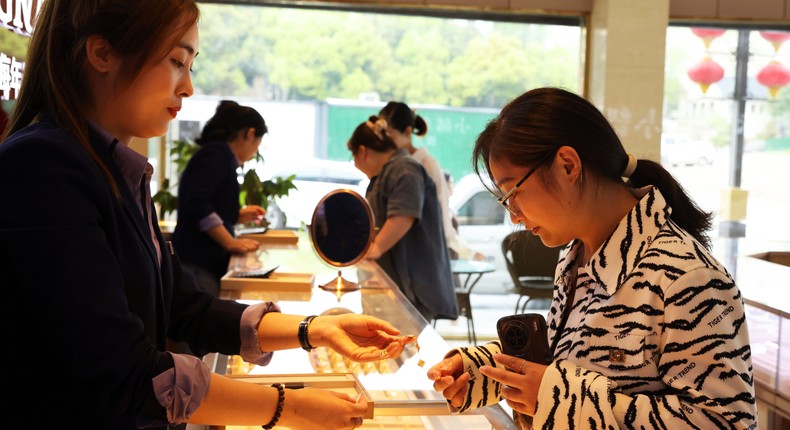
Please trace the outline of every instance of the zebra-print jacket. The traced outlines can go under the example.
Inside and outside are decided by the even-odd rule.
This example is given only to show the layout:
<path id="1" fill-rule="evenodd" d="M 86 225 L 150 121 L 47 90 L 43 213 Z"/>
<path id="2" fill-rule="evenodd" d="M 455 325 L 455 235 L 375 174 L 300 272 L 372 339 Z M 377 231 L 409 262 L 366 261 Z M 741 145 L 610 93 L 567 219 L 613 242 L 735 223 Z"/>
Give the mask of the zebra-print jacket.
<path id="1" fill-rule="evenodd" d="M 755 429 L 757 425 L 750 346 L 741 293 L 724 267 L 700 243 L 670 220 L 671 211 L 660 192 L 652 186 L 634 190 L 641 199 L 584 267 L 578 268 L 575 298 L 567 322 L 539 388 L 537 409 L 533 421 L 534 429 L 612 429 L 625 428 L 686 429 Z M 465 370 L 472 376 L 464 405 L 453 412 L 459 412 L 501 401 L 499 384 L 478 373 L 481 365 L 497 366 L 491 357 L 500 350 L 498 341 L 481 346 L 457 348 L 463 358 Z M 575 240 L 563 252 L 556 271 L 554 296 L 548 318 L 550 340 L 555 336 L 566 301 L 577 255 L 582 252 L 580 241 Z"/>

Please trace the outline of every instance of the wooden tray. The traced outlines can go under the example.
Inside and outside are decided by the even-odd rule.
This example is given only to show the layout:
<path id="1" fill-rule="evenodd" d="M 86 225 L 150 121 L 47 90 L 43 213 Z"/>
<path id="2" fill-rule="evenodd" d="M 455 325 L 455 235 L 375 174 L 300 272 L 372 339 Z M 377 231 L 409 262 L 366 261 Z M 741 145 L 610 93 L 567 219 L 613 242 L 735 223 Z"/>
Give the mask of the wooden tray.
<path id="1" fill-rule="evenodd" d="M 296 245 L 298 242 L 298 236 L 294 230 L 267 230 L 266 232 L 240 235 L 240 237 L 256 240 L 263 245 L 269 244 L 286 245 Z"/>
<path id="2" fill-rule="evenodd" d="M 370 419 L 374 418 L 374 402 L 372 398 L 353 373 L 333 373 L 321 374 L 309 373 L 307 374 L 283 374 L 261 375 L 226 375 L 230 378 L 263 385 L 270 385 L 276 383 L 281 383 L 287 388 L 303 388 L 307 387 L 332 390 L 346 393 L 353 397 L 360 396 L 366 399 L 368 406 L 364 419 Z"/>
<path id="3" fill-rule="evenodd" d="M 311 273 L 293 273 L 276 271 L 267 278 L 246 278 L 230 276 L 232 272 L 228 273 L 221 278 L 221 290 L 229 290 L 241 292 L 267 292 L 271 291 L 292 292 L 301 292 L 308 293 L 312 291 L 315 279 L 315 275 Z"/>

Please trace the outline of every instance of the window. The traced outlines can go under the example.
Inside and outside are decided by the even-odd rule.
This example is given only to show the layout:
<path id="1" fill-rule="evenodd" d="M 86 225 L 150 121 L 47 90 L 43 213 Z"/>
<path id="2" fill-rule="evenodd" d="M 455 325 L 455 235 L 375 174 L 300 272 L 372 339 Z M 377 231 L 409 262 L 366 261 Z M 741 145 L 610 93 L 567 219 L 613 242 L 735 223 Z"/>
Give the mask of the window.
<path id="1" fill-rule="evenodd" d="M 269 131 L 262 144 L 263 165 L 259 167 L 261 177 L 269 177 L 275 166 L 292 166 L 303 158 L 322 158 L 347 162 L 350 154 L 345 145 L 355 126 L 377 112 L 390 100 L 404 101 L 428 121 L 428 134 L 415 140 L 414 145 L 425 147 L 442 168 L 458 179 L 472 172 L 470 158 L 474 138 L 508 100 L 534 87 L 552 85 L 580 91 L 583 37 L 579 17 L 540 17 L 515 14 L 460 16 L 458 11 L 446 10 L 447 17 L 393 14 L 391 9 L 381 13 L 334 9 L 291 8 L 274 6 L 202 3 L 201 8 L 201 54 L 194 66 L 195 96 L 186 100 L 178 120 L 205 122 L 220 99 L 230 97 L 255 108 L 265 117 Z"/>
<path id="2" fill-rule="evenodd" d="M 491 225 L 504 224 L 505 209 L 497 202 L 495 197 L 489 191 L 482 191 L 476 193 L 465 203 L 460 207 L 457 216 L 459 225 Z"/>
<path id="3" fill-rule="evenodd" d="M 715 214 L 714 230 L 710 236 L 715 239 L 719 236 L 717 229 L 725 220 L 726 208 L 723 203 L 723 195 L 732 185 L 733 168 L 740 169 L 740 188 L 748 192 L 745 220 L 735 220 L 745 224 L 747 244 L 790 240 L 790 225 L 783 219 L 790 209 L 790 175 L 786 172 L 790 162 L 790 87 L 770 89 L 761 83 L 758 74 L 773 61 L 790 67 L 790 41 L 776 44 L 767 40 L 761 28 L 755 27 L 746 29 L 673 26 L 667 30 L 665 89 L 665 104 L 663 124 L 662 160 L 667 168 L 681 183 L 702 208 Z M 746 91 L 743 126 L 743 151 L 740 159 L 733 158 L 733 125 L 738 123 L 735 117 L 735 77 L 739 34 L 747 34 L 748 45 Z M 706 88 L 690 78 L 689 71 L 703 62 L 707 56 L 723 70 L 723 76 Z"/>

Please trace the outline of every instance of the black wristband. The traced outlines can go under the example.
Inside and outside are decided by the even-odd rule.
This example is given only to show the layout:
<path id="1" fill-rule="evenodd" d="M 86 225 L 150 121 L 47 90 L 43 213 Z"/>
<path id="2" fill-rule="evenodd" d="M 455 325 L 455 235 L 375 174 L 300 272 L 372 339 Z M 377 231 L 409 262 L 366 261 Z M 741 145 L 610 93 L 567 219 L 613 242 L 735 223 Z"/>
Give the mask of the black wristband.
<path id="1" fill-rule="evenodd" d="M 283 385 L 279 383 L 276 383 L 271 386 L 278 390 L 278 404 L 273 416 L 270 422 L 262 426 L 262 429 L 266 430 L 270 430 L 274 428 L 278 421 L 282 412 L 284 403 L 285 391 Z"/>
<path id="2" fill-rule="evenodd" d="M 298 339 L 302 348 L 307 351 L 314 349 L 314 348 L 309 342 L 308 333 L 309 335 L 309 326 L 313 319 L 316 318 L 316 315 L 310 315 L 312 316 L 307 316 L 304 320 L 300 322 L 298 329 Z"/>

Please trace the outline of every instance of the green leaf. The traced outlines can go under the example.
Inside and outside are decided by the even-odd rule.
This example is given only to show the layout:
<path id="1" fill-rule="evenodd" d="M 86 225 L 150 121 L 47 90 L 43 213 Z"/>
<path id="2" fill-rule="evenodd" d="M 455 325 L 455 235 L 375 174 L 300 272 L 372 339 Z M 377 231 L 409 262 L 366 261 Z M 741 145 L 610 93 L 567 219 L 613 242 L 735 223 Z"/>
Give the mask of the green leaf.
<path id="1" fill-rule="evenodd" d="M 152 197 L 153 202 L 159 205 L 160 211 L 159 218 L 164 219 L 167 214 L 177 210 L 178 201 L 176 196 L 169 190 L 169 179 L 164 179 L 162 189 L 155 193 Z"/>

